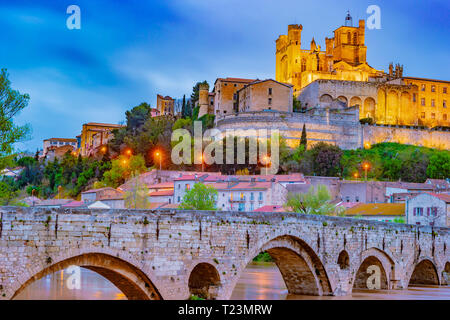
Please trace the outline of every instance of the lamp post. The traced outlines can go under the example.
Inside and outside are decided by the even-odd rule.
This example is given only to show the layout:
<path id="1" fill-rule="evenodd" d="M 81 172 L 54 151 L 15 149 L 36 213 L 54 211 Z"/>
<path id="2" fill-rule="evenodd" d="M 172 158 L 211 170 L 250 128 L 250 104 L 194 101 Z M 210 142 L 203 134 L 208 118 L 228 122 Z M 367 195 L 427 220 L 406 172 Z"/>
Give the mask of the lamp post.
<path id="1" fill-rule="evenodd" d="M 365 162 L 363 165 L 363 167 L 365 174 L 365 179 L 367 182 L 367 173 L 370 167 L 369 163 Z"/>
<path id="2" fill-rule="evenodd" d="M 160 171 L 161 171 L 162 166 L 161 159 L 162 161 L 162 156 L 160 152 L 158 150 L 155 154 L 156 157 L 159 157 Z"/>

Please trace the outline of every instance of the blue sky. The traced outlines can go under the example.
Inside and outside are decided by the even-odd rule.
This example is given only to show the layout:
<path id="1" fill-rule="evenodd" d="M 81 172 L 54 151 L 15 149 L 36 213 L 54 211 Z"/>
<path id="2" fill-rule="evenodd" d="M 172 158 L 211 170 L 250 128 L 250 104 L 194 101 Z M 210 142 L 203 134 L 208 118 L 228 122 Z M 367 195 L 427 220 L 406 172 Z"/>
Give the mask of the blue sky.
<path id="1" fill-rule="evenodd" d="M 324 37 L 331 37 L 334 29 L 343 24 L 347 9 L 352 14 L 355 25 L 359 19 L 367 19 L 366 7 L 375 4 L 381 8 L 381 30 L 366 30 L 367 60 L 375 68 L 386 70 L 390 61 L 404 63 L 405 75 L 450 80 L 450 4 L 448 0 L 411 1 L 317 0 L 174 0 L 148 1 L 140 0 L 114 1 L 70 0 L 40 1 L 0 0 L 0 26 L 2 40 L 0 44 L 0 67 L 7 68 L 14 88 L 31 95 L 30 104 L 17 119 L 18 124 L 30 123 L 33 129 L 32 139 L 17 146 L 21 150 L 34 151 L 42 146 L 42 139 L 53 137 L 74 137 L 79 134 L 84 122 L 105 122 L 118 123 L 124 120 L 124 111 L 145 101 L 155 106 L 157 93 L 179 98 L 185 93 L 188 97 L 195 82 L 206 80 L 211 84 L 219 77 L 273 78 L 275 71 L 275 41 L 279 34 L 287 33 L 287 24 L 298 23 L 303 25 L 302 48 L 308 48 L 313 35 L 317 44 L 325 48 Z M 67 8 L 72 3 L 81 8 L 81 30 L 70 30 L 66 28 Z"/>

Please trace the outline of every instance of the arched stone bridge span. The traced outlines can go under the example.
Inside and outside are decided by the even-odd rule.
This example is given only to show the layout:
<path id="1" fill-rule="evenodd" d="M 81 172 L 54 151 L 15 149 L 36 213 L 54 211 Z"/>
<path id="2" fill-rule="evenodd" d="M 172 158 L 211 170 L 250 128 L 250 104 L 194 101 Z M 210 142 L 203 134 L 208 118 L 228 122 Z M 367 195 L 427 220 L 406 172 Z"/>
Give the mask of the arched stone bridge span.
<path id="1" fill-rule="evenodd" d="M 130 299 L 187 299 L 192 293 L 218 299 L 228 299 L 247 264 L 261 251 L 268 251 L 276 262 L 290 293 L 314 295 L 350 295 L 353 288 L 367 288 L 368 283 L 378 283 L 371 278 L 374 268 L 379 270 L 379 284 L 382 289 L 400 289 L 412 284 L 449 284 L 450 264 L 450 229 L 386 223 L 325 216 L 309 216 L 290 213 L 243 213 L 188 211 L 102 210 L 70 210 L 0 207 L 0 299 L 12 299 L 32 282 L 50 273 L 76 265 L 98 272 L 114 284 Z"/>

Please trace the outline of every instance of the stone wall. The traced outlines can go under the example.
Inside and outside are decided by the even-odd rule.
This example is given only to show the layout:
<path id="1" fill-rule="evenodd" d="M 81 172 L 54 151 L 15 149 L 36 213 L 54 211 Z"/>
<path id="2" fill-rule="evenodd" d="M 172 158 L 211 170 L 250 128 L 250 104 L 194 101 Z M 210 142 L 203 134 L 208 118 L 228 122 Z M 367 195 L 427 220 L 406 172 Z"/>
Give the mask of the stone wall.
<path id="1" fill-rule="evenodd" d="M 446 228 L 433 228 L 322 216 L 308 216 L 291 213 L 234 213 L 230 212 L 115 210 L 64 210 L 0 207 L 0 298 L 11 299 L 33 281 L 74 264 L 88 268 L 101 274 L 117 286 L 130 299 L 187 299 L 191 293 L 201 294 L 211 298 L 228 299 L 247 264 L 262 250 L 271 253 L 282 273 L 288 289 L 292 293 L 327 295 L 349 295 L 356 280 L 357 288 L 365 283 L 360 278 L 366 258 L 382 267 L 388 288 L 406 288 L 414 271 L 416 281 L 434 279 L 439 284 L 444 282 L 445 265 L 450 261 L 450 230 Z M 425 268 L 416 268 L 423 260 Z M 344 254 L 347 258 L 344 264 L 340 257 Z"/>
<path id="2" fill-rule="evenodd" d="M 450 131 L 442 131 L 409 127 L 403 126 L 392 126 L 362 125 L 362 133 L 364 144 L 372 144 L 384 142 L 395 142 L 404 144 L 408 144 L 433 148 L 450 150 Z"/>

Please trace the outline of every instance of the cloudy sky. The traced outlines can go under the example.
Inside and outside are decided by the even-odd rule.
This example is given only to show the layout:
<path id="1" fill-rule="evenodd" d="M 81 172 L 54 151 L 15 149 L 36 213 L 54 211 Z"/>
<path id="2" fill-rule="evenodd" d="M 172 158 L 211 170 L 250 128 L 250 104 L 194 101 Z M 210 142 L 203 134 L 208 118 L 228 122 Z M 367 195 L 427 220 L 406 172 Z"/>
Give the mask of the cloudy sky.
<path id="1" fill-rule="evenodd" d="M 273 78 L 275 71 L 275 41 L 279 34 L 287 33 L 287 24 L 303 24 L 302 47 L 308 48 L 313 35 L 317 44 L 325 48 L 324 37 L 332 37 L 332 31 L 343 24 L 347 9 L 352 14 L 354 23 L 369 16 L 366 12 L 368 5 L 378 5 L 381 10 L 381 30 L 366 30 L 367 60 L 373 67 L 386 70 L 390 61 L 404 63 L 405 75 L 450 80 L 450 4 L 448 0 L 411 1 L 349 0 L 157 0 L 152 1 L 136 0 L 98 0 L 44 1 L 0 0 L 0 68 L 7 68 L 14 88 L 31 95 L 30 103 L 17 120 L 19 124 L 30 123 L 33 129 L 32 139 L 16 146 L 22 150 L 34 151 L 42 146 L 42 139 L 53 137 L 74 137 L 79 134 L 84 122 L 105 122 L 118 123 L 124 121 L 124 111 L 145 101 L 155 106 L 157 92 L 177 98 L 190 94 L 193 85 L 198 81 L 206 80 L 211 84 L 219 77 Z M 69 30 L 66 25 L 68 5 L 77 4 L 81 10 L 81 30 Z"/>

